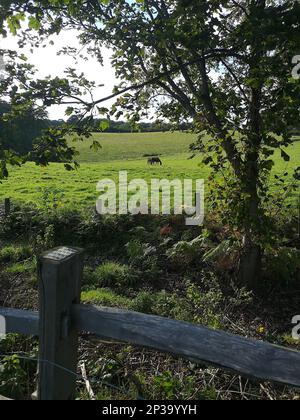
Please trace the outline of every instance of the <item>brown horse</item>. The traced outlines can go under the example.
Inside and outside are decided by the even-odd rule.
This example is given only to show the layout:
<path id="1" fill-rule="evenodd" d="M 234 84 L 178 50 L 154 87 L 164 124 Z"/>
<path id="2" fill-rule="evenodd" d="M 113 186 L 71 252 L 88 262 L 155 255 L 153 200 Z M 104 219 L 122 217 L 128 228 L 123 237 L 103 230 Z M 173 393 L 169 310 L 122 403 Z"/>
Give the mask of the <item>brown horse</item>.
<path id="1" fill-rule="evenodd" d="M 154 165 L 158 164 L 162 166 L 162 162 L 160 158 L 158 157 L 153 157 L 148 159 L 148 164 L 150 165 Z"/>

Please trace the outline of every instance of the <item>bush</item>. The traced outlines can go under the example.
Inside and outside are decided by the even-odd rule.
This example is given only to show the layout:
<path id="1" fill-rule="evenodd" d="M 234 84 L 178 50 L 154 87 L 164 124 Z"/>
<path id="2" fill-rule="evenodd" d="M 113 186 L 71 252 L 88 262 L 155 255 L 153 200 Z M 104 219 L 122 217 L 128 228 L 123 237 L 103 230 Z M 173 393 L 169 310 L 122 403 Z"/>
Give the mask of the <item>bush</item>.
<path id="1" fill-rule="evenodd" d="M 23 241 L 33 242 L 35 244 L 38 238 L 38 245 L 47 243 L 49 238 L 49 228 L 51 225 L 51 240 L 55 246 L 66 245 L 81 246 L 87 249 L 95 249 L 110 256 L 115 250 L 120 252 L 125 245 L 136 232 L 134 230 L 141 222 L 140 218 L 129 215 L 104 215 L 106 216 L 96 215 L 93 209 L 86 209 L 83 211 L 75 211 L 69 208 L 59 208 L 52 211 L 48 211 L 27 205 L 20 207 L 15 206 L 13 210 L 8 217 L 0 221 L 0 234 L 3 239 L 14 240 L 18 238 Z M 147 219 L 145 222 L 149 223 L 152 221 Z M 138 231 L 143 230 L 139 227 Z"/>
<path id="2" fill-rule="evenodd" d="M 15 263 L 5 269 L 5 272 L 11 274 L 23 274 L 28 273 L 32 274 L 35 272 L 36 268 L 36 260 L 34 259 L 32 260 L 28 260 L 23 262 Z"/>
<path id="3" fill-rule="evenodd" d="M 218 329 L 222 328 L 222 304 L 224 301 L 224 296 L 220 288 L 216 286 L 212 286 L 209 290 L 205 292 L 201 290 L 194 284 L 189 284 L 187 292 L 187 296 L 193 307 L 195 311 L 194 321 L 201 324 L 205 325 L 211 328 Z"/>
<path id="4" fill-rule="evenodd" d="M 140 277 L 147 281 L 151 281 L 156 282 L 160 275 L 161 275 L 161 271 L 159 265 L 159 260 L 157 254 L 157 248 L 147 243 L 143 243 L 138 240 L 132 240 L 126 244 L 126 249 L 129 260 L 130 265 L 135 268 L 136 273 L 139 273 Z"/>
<path id="5" fill-rule="evenodd" d="M 137 282 L 137 277 L 133 270 L 128 266 L 113 262 L 107 262 L 97 267 L 94 271 L 90 268 L 85 271 L 85 284 L 98 287 L 113 287 L 117 288 L 128 287 L 133 287 Z"/>
<path id="6" fill-rule="evenodd" d="M 32 255 L 32 249 L 28 246 L 6 246 L 0 250 L 0 262 L 5 263 L 13 262 L 15 263 L 23 261 L 31 257 Z"/>
<path id="7" fill-rule="evenodd" d="M 0 363 L 0 393 L 9 397 L 16 399 L 23 399 L 26 393 L 27 387 L 27 373 L 21 363 L 20 359 L 16 355 L 12 355 L 3 358 Z"/>
<path id="8" fill-rule="evenodd" d="M 265 267 L 265 272 L 266 278 L 272 280 L 272 283 L 279 286 L 289 286 L 292 284 L 298 283 L 300 279 L 300 250 L 293 248 L 283 248 L 274 249 L 270 251 L 266 256 Z"/>
<path id="9" fill-rule="evenodd" d="M 184 298 L 179 297 L 174 294 L 170 294 L 164 291 L 156 293 L 144 292 L 139 293 L 132 303 L 132 309 L 138 312 L 157 315 L 185 321 L 192 321 L 192 309 Z"/>
<path id="10" fill-rule="evenodd" d="M 208 235 L 204 234 L 190 241 L 180 241 L 175 244 L 168 250 L 167 250 L 166 254 L 172 266 L 178 270 L 186 270 L 192 263 L 199 262 L 203 253 L 204 248 L 208 245 Z"/>

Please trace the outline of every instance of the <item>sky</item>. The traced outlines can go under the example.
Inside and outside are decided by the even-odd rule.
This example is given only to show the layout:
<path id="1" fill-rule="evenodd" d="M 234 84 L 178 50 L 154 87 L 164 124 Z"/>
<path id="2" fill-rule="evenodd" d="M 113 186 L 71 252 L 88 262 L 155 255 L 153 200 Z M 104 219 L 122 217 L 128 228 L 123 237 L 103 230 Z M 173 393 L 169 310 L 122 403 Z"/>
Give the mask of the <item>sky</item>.
<path id="1" fill-rule="evenodd" d="M 49 45 L 45 48 L 36 48 L 32 54 L 29 48 L 20 49 L 17 44 L 17 38 L 11 35 L 4 39 L 0 39 L 0 45 L 2 49 L 9 49 L 16 50 L 20 53 L 24 53 L 28 58 L 29 63 L 34 64 L 38 71 L 38 77 L 55 76 L 64 76 L 64 68 L 71 67 L 76 68 L 78 74 L 83 72 L 88 79 L 96 82 L 96 84 L 103 84 L 104 87 L 97 89 L 94 97 L 98 99 L 110 95 L 117 82 L 114 71 L 110 63 L 111 51 L 104 47 L 102 51 L 104 62 L 102 67 L 96 60 L 92 58 L 87 62 L 80 60 L 76 66 L 73 58 L 62 55 L 58 56 L 57 53 L 60 49 L 66 46 L 74 47 L 78 47 L 79 43 L 77 39 L 77 33 L 73 30 L 65 30 L 60 35 L 51 37 L 54 42 L 54 46 Z M 50 119 L 61 119 L 66 118 L 64 114 L 65 107 L 61 106 L 54 106 L 48 109 Z M 113 103 L 113 99 L 111 102 L 103 103 L 102 106 L 108 107 Z"/>

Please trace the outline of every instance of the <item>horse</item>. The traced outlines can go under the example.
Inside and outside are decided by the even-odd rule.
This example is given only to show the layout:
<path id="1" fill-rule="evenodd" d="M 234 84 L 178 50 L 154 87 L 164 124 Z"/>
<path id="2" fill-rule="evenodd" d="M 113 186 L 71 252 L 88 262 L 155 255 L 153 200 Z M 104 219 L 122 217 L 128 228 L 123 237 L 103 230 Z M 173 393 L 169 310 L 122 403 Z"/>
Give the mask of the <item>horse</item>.
<path id="1" fill-rule="evenodd" d="M 160 158 L 158 157 L 153 157 L 148 159 L 148 163 L 149 165 L 153 165 L 160 164 L 158 165 L 162 166 L 162 162 Z"/>

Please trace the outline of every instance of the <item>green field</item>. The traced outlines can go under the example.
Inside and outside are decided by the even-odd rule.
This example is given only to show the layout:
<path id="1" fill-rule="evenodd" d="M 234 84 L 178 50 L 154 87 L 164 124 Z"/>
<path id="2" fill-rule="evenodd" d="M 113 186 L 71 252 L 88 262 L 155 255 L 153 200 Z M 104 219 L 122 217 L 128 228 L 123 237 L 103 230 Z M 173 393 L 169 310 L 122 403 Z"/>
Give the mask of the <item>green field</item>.
<path id="1" fill-rule="evenodd" d="M 73 143 L 80 153 L 78 159 L 80 166 L 79 171 L 67 172 L 62 164 L 52 164 L 46 168 L 42 168 L 30 163 L 21 168 L 11 168 L 9 179 L 4 181 L 0 187 L 0 198 L 10 197 L 17 202 L 32 202 L 38 204 L 42 203 L 43 191 L 46 187 L 57 191 L 57 195 L 63 194 L 62 201 L 65 205 L 71 205 L 76 208 L 94 204 L 97 197 L 96 185 L 99 180 L 106 178 L 117 180 L 119 171 L 124 170 L 128 171 L 128 179 L 141 178 L 148 181 L 152 178 L 169 179 L 182 178 L 207 178 L 209 174 L 209 169 L 201 163 L 202 157 L 200 156 L 190 160 L 189 145 L 196 139 L 192 134 L 182 133 L 135 133 L 133 134 L 95 134 L 94 139 L 98 140 L 103 147 L 97 153 L 90 149 L 91 140 Z M 292 159 L 288 164 L 281 159 L 279 153 L 275 155 L 275 171 L 280 174 L 299 165 L 300 159 L 300 141 L 291 145 L 288 151 Z M 148 166 L 146 155 L 159 154 L 164 166 Z"/>

